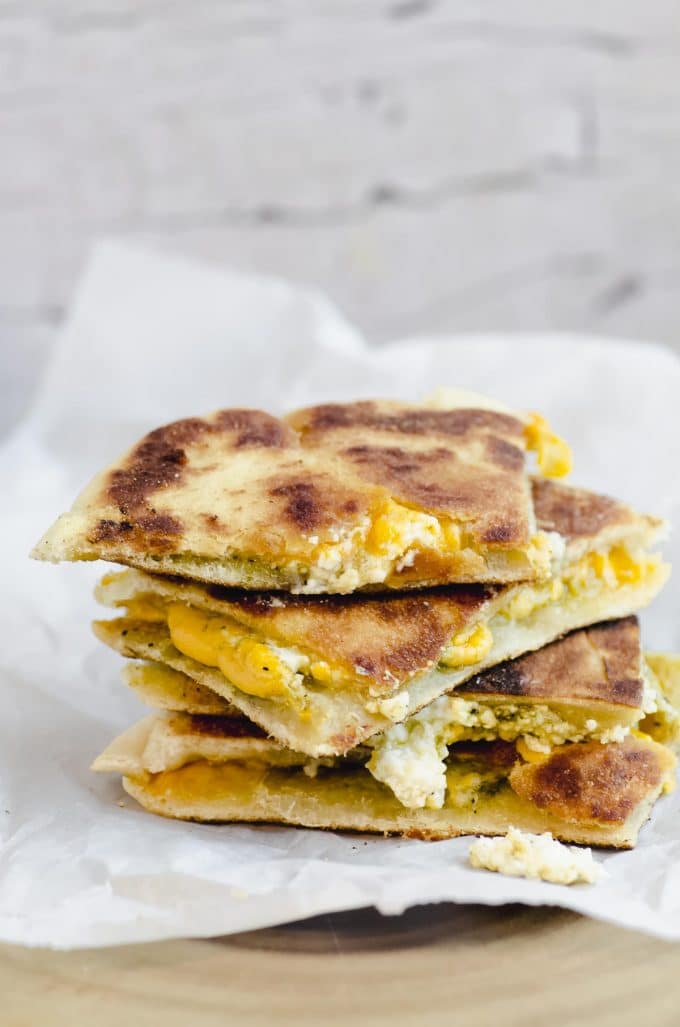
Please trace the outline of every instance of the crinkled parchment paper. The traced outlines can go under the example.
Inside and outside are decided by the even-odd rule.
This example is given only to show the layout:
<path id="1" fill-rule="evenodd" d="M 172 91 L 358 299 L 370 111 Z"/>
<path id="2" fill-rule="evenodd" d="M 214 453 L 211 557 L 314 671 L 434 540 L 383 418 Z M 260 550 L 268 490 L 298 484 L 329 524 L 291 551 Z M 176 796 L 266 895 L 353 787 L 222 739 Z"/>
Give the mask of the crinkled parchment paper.
<path id="1" fill-rule="evenodd" d="M 277 281 L 238 275 L 111 243 L 99 247 L 77 293 L 72 312 L 32 408 L 0 449 L 2 481 L 2 642 L 0 660 L 3 712 L 0 722 L 0 939 L 26 944 L 74 947 L 237 932 L 335 910 L 374 905 L 384 913 L 398 913 L 413 904 L 443 901 L 558 905 L 667 938 L 680 938 L 680 792 L 659 802 L 635 852 L 600 855 L 608 876 L 595 886 L 569 888 L 475 872 L 466 865 L 467 839 L 436 843 L 358 837 L 273 827 L 205 826 L 161 820 L 141 811 L 113 779 L 94 775 L 87 769 L 94 755 L 144 711 L 119 681 L 120 659 L 93 639 L 88 623 L 97 612 L 91 591 L 102 565 L 49 566 L 27 560 L 28 549 L 96 469 L 150 428 L 170 419 L 232 405 L 258 405 L 277 411 L 314 401 L 379 395 L 418 398 L 440 384 L 455 384 L 489 393 L 516 407 L 543 410 L 575 447 L 575 482 L 620 496 L 650 511 L 673 517 L 680 502 L 680 362 L 658 346 L 566 335 L 418 338 L 372 349 L 324 298 Z M 680 649 L 674 582 L 643 618 L 647 646 Z"/>

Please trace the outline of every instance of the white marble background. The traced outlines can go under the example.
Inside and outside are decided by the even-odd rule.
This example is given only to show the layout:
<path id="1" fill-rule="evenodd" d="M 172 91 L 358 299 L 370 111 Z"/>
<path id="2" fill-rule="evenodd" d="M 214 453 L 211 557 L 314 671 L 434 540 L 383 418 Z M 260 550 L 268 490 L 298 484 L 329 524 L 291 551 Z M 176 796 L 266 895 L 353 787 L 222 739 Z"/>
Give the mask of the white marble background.
<path id="1" fill-rule="evenodd" d="M 679 0 L 380 0 L 0 0 L 0 429 L 10 423 L 27 401 L 93 240 L 107 234 L 137 238 L 234 266 L 281 274 L 320 286 L 376 341 L 420 330 L 575 329 L 676 342 L 680 269 L 680 6 Z"/>

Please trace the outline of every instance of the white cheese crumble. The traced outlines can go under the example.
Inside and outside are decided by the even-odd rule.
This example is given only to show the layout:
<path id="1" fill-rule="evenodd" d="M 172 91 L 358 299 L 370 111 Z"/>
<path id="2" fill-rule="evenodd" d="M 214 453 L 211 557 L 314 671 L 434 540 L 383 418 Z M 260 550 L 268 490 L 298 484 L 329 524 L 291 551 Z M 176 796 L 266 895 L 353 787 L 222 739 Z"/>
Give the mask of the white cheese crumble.
<path id="1" fill-rule="evenodd" d="M 396 564 L 395 570 L 400 573 L 407 568 L 413 566 L 418 551 L 414 549 L 409 549 L 404 555 Z"/>
<path id="2" fill-rule="evenodd" d="M 622 725 L 615 725 L 609 729 L 604 729 L 597 734 L 597 739 L 603 744 L 609 744 L 613 742 L 623 742 L 630 732 L 630 727 Z"/>
<path id="3" fill-rule="evenodd" d="M 412 565 L 418 550 L 435 548 L 441 541 L 442 529 L 437 519 L 432 515 L 410 511 L 408 523 L 400 523 L 394 538 L 385 540 L 379 553 L 370 553 L 366 547 L 372 525 L 370 518 L 363 517 L 357 525 L 344 532 L 332 531 L 329 541 L 321 543 L 316 535 L 308 536 L 307 540 L 315 549 L 307 568 L 299 560 L 290 565 L 303 579 L 291 590 L 302 595 L 328 591 L 343 593 L 353 592 L 363 584 L 381 584 L 396 570 Z"/>
<path id="4" fill-rule="evenodd" d="M 503 703 L 492 708 L 477 700 L 469 700 L 453 695 L 440 697 L 402 723 L 397 723 L 367 743 L 374 750 L 367 767 L 375 778 L 390 788 L 402 804 L 411 808 L 442 808 L 446 795 L 446 762 L 449 745 L 461 740 L 523 740 L 529 750 L 545 754 L 568 741 L 582 741 L 590 738 L 606 743 L 623 740 L 631 729 L 623 724 L 604 729 L 596 720 L 590 720 L 582 727 L 565 720 L 544 703 Z M 391 699 L 367 703 L 368 712 L 380 712 L 392 719 L 402 719 L 402 712 L 395 696 Z"/>
<path id="5" fill-rule="evenodd" d="M 446 744 L 438 740 L 432 726 L 426 722 L 412 722 L 408 728 L 402 723 L 389 730 L 390 741 L 376 747 L 367 765 L 368 769 L 375 778 L 388 786 L 403 805 L 409 808 L 442 808 L 446 792 L 446 759 L 448 751 Z"/>
<path id="6" fill-rule="evenodd" d="M 642 668 L 643 694 L 641 704 L 642 712 L 647 715 L 658 712 L 659 708 L 663 705 L 663 696 L 659 685 L 648 664 L 643 659 Z"/>
<path id="7" fill-rule="evenodd" d="M 550 831 L 539 835 L 526 833 L 511 826 L 505 836 L 494 838 L 480 838 L 473 842 L 469 850 L 469 862 L 474 867 L 508 875 L 542 880 L 553 883 L 568 885 L 579 883 L 594 883 L 603 876 L 604 870 L 594 859 L 590 849 L 579 849 L 567 846 L 553 838 Z"/>
<path id="8" fill-rule="evenodd" d="M 302 765 L 303 772 L 310 778 L 316 778 L 320 767 L 332 768 L 338 765 L 338 757 L 320 757 L 316 758 L 308 758 Z"/>
<path id="9" fill-rule="evenodd" d="M 297 674 L 300 670 L 306 670 L 309 664 L 309 658 L 294 647 L 286 647 L 280 646 L 272 642 L 267 642 L 268 648 L 272 650 L 287 667 Z"/>
<path id="10" fill-rule="evenodd" d="M 398 723 L 406 718 L 409 708 L 409 697 L 408 692 L 400 692 L 389 698 L 382 700 L 377 700 L 369 701 L 366 705 L 367 711 L 373 713 L 378 713 L 382 715 L 396 723 Z"/>

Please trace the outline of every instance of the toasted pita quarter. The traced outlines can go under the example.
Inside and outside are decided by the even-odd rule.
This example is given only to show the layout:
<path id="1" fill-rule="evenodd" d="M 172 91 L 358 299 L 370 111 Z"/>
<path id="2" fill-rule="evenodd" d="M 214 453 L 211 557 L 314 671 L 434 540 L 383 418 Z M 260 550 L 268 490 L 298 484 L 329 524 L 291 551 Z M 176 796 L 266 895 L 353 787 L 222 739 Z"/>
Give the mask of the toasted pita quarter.
<path id="1" fill-rule="evenodd" d="M 280 420 L 258 410 L 223 410 L 205 417 L 182 420 L 152 431 L 111 467 L 99 474 L 35 547 L 33 557 L 50 561 L 103 559 L 154 572 L 246 589 L 279 589 L 301 593 L 349 593 L 367 588 L 402 589 L 462 582 L 507 582 L 548 577 L 555 538 L 536 527 L 526 466 L 528 451 L 535 451 L 542 473 L 560 476 L 569 469 L 570 452 L 538 415 L 519 417 L 480 398 L 450 391 L 421 406 L 375 401 L 312 407 Z"/>
<path id="2" fill-rule="evenodd" d="M 449 695 L 440 697 L 413 717 L 364 743 L 377 752 L 394 738 L 404 752 L 405 733 L 417 723 L 426 728 L 435 747 L 442 741 L 519 740 L 527 752 L 539 752 L 568 741 L 617 741 L 636 727 L 662 743 L 677 749 L 680 741 L 680 657 L 668 654 L 648 654 L 641 659 L 638 621 L 634 616 L 578 630 L 538 650 L 475 675 Z M 148 706 L 171 713 L 239 717 L 239 710 L 210 689 L 204 688 L 185 675 L 159 663 L 130 663 L 124 668 L 123 679 Z M 181 717 L 164 720 L 162 730 L 191 734 L 193 720 Z M 272 747 L 282 747 L 272 738 L 268 739 Z"/>
<path id="3" fill-rule="evenodd" d="M 486 668 L 541 647 L 568 631 L 603 620 L 626 616 L 648 604 L 667 578 L 668 569 L 645 549 L 659 534 L 662 524 L 608 498 L 542 481 L 534 483 L 534 503 L 564 540 L 564 554 L 554 578 L 546 583 L 497 587 L 459 586 L 402 595 L 301 597 L 270 593 L 244 593 L 131 570 L 105 577 L 97 592 L 104 604 L 125 609 L 127 616 L 94 624 L 99 638 L 124 655 L 158 662 L 184 674 L 234 705 L 286 746 L 313 756 L 340 755 L 460 685 Z"/>
<path id="4" fill-rule="evenodd" d="M 408 809 L 358 762 L 345 758 L 329 769 L 297 765 L 294 754 L 272 744 L 244 720 L 241 726 L 226 717 L 221 731 L 208 724 L 194 727 L 193 736 L 204 741 L 193 749 L 166 737 L 161 722 L 151 716 L 122 735 L 94 764 L 94 769 L 122 773 L 125 790 L 150 812 L 173 818 L 218 822 L 268 822 L 308 827 L 402 835 L 425 839 L 444 839 L 466 834 L 504 834 L 510 825 L 532 832 L 548 831 L 561 840 L 599 846 L 632 848 L 656 798 L 671 784 L 676 761 L 669 749 L 646 737 L 630 737 L 615 743 L 586 742 L 561 746 L 537 763 L 522 762 L 510 743 L 464 743 L 452 746 L 446 768 L 447 797 L 440 808 Z M 146 767 L 173 765 L 174 769 L 151 771 Z M 212 752 L 213 761 L 201 754 Z"/>
<path id="5" fill-rule="evenodd" d="M 658 678 L 641 658 L 638 618 L 630 617 L 578 630 L 534 652 L 481 672 L 388 732 L 368 740 L 374 746 L 397 730 L 403 736 L 402 727 L 434 720 L 441 724 L 448 743 L 460 740 L 487 740 L 499 737 L 509 741 L 527 735 L 550 746 L 576 740 L 618 740 L 647 715 L 657 715 L 668 724 L 669 710 L 680 705 L 680 695 L 670 704 Z M 130 663 L 123 669 L 123 679 L 147 705 L 159 710 L 209 716 L 239 716 L 239 711 L 211 689 L 196 684 L 191 678 L 160 663 Z"/>
<path id="6" fill-rule="evenodd" d="M 412 809 L 442 809 L 449 800 L 452 753 L 459 761 L 484 755 L 485 764 L 501 764 L 506 769 L 518 759 L 537 766 L 558 750 L 573 753 L 590 751 L 584 742 L 606 747 L 625 741 L 631 734 L 642 737 L 636 727 L 641 721 L 658 740 L 678 742 L 678 711 L 641 655 L 638 620 L 631 617 L 576 631 L 538 651 L 479 674 L 449 696 L 443 696 L 404 722 L 368 740 L 345 756 L 317 760 L 283 746 L 245 718 L 233 714 L 221 716 L 186 715 L 187 704 L 170 671 L 156 672 L 156 689 L 163 688 L 163 673 L 167 673 L 167 699 L 157 704 L 168 710 L 171 698 L 175 713 L 149 718 L 144 729 L 132 728 L 132 741 L 142 729 L 143 743 L 133 745 L 135 759 L 122 765 L 117 757 L 121 749 L 129 754 L 131 742 L 118 739 L 94 764 L 96 770 L 115 770 L 135 776 L 169 772 L 201 759 L 213 764 L 256 759 L 270 766 L 296 766 L 313 775 L 323 766 L 336 773 L 358 764 L 389 789 L 403 806 Z M 677 685 L 680 672 L 673 670 L 673 685 Z"/>

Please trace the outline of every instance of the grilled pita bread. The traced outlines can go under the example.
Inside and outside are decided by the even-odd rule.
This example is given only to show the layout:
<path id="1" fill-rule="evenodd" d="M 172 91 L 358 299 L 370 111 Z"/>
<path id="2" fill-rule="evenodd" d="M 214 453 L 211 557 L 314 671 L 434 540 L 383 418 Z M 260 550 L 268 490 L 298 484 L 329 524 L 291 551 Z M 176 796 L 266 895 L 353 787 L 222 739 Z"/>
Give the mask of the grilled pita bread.
<path id="1" fill-rule="evenodd" d="M 638 618 L 630 617 L 579 630 L 537 651 L 482 672 L 458 687 L 451 696 L 443 697 L 397 728 L 401 738 L 412 723 L 432 723 L 436 718 L 447 744 L 461 740 L 528 739 L 551 746 L 569 741 L 597 740 L 606 741 L 620 739 L 645 716 L 646 731 L 667 745 L 675 740 L 680 694 L 670 702 L 659 678 L 669 676 L 665 669 L 653 675 L 641 657 Z M 214 692 L 195 683 L 192 679 L 159 663 L 128 664 L 123 673 L 124 680 L 149 707 L 178 714 L 196 714 L 218 723 L 220 718 L 240 716 L 238 710 Z M 158 721 L 158 730 L 177 736 L 191 734 L 195 718 L 177 717 Z M 367 744 L 376 748 L 396 730 L 392 728 L 384 735 L 374 736 Z M 666 668 L 673 657 L 649 656 Z M 680 668 L 672 677 L 673 687 L 680 689 Z M 273 749 L 282 748 L 278 741 L 268 739 Z"/>
<path id="2" fill-rule="evenodd" d="M 118 754 L 130 748 L 125 739 L 116 741 L 94 764 L 95 769 L 153 773 L 163 773 L 200 759 L 215 763 L 255 758 L 274 765 L 298 766 L 314 774 L 320 765 L 341 770 L 351 763 L 365 763 L 371 774 L 393 791 L 403 806 L 411 808 L 441 808 L 446 802 L 447 752 L 461 753 L 462 743 L 495 743 L 485 750 L 487 760 L 498 751 L 518 753 L 529 763 L 542 762 L 550 752 L 569 743 L 617 743 L 624 740 L 640 720 L 652 736 L 666 744 L 678 744 L 678 709 L 667 696 L 680 685 L 680 660 L 656 656 L 657 673 L 653 677 L 641 653 L 638 621 L 632 617 L 583 629 L 540 650 L 478 675 L 452 695 L 442 697 L 403 723 L 373 737 L 344 757 L 316 760 L 285 747 L 231 710 L 220 715 L 186 715 L 196 709 L 191 694 L 177 687 L 174 672 L 168 671 L 166 694 L 155 705 L 173 713 L 148 719 L 143 749 L 138 747 L 134 764 L 118 762 Z M 163 682 L 162 673 L 153 672 L 155 689 L 160 692 Z M 658 679 L 666 680 L 665 694 Z"/>
<path id="3" fill-rule="evenodd" d="M 571 737 L 563 729 L 557 745 L 542 753 L 526 743 L 542 741 L 535 727 L 542 721 L 500 716 L 496 707 L 491 723 L 480 713 L 478 722 L 486 725 L 486 735 L 470 729 L 470 719 L 456 709 L 457 697 L 446 697 L 391 732 L 339 758 L 315 760 L 286 748 L 243 717 L 230 712 L 217 716 L 182 713 L 195 699 L 168 680 L 170 699 L 156 704 L 174 712 L 149 716 L 116 739 L 93 765 L 93 770 L 123 774 L 125 789 L 148 810 L 165 816 L 212 821 L 260 821 L 438 839 L 464 834 L 504 834 L 510 825 L 537 833 L 548 830 L 563 841 L 631 848 L 658 795 L 671 788 L 676 759 L 667 747 L 631 727 L 650 708 L 643 673 L 637 620 L 629 618 L 579 631 L 543 649 L 473 678 L 466 694 L 482 709 L 495 701 L 513 700 L 515 714 L 523 705 L 562 717 L 565 702 L 590 714 Z M 654 666 L 656 720 L 649 712 L 642 722 L 668 739 L 671 724 L 678 743 L 678 711 L 669 700 L 680 693 L 680 657 L 656 654 L 648 658 Z M 433 770 L 444 784 L 438 800 L 418 803 L 398 786 Z M 375 754 L 391 744 L 401 765 L 395 779 L 376 777 Z M 604 743 L 598 732 L 604 722 L 622 729 L 620 740 Z M 423 729 L 433 725 L 432 709 L 448 701 L 452 705 L 435 711 L 439 719 L 429 737 Z"/>
<path id="4" fill-rule="evenodd" d="M 566 543 L 558 578 L 540 586 L 525 584 L 501 587 L 460 586 L 403 595 L 306 598 L 267 593 L 250 595 L 134 570 L 105 578 L 97 593 L 105 604 L 126 608 L 128 616 L 94 624 L 98 637 L 125 656 L 159 662 L 184 674 L 231 703 L 286 746 L 316 757 L 342 754 L 460 685 L 484 669 L 543 646 L 566 633 L 588 624 L 630 615 L 653 599 L 667 577 L 667 568 L 641 548 L 658 537 L 662 524 L 608 498 L 538 480 L 534 485 L 534 502 Z"/>
<path id="5" fill-rule="evenodd" d="M 551 537 L 536 528 L 526 467 L 526 452 L 535 450 L 544 473 L 562 474 L 569 469 L 568 450 L 537 415 L 525 419 L 468 395 L 451 392 L 432 406 L 376 401 L 311 407 L 281 420 L 258 410 L 223 410 L 208 416 L 178 421 L 152 431 L 110 467 L 98 475 L 35 547 L 32 556 L 50 561 L 103 559 L 150 571 L 239 588 L 278 589 L 307 593 L 348 593 L 367 588 L 401 589 L 464 582 L 507 582 L 545 577 L 550 573 Z"/>
<path id="6" fill-rule="evenodd" d="M 596 742 L 565 745 L 537 764 L 518 761 L 510 743 L 470 743 L 452 747 L 447 767 L 447 801 L 440 809 L 408 809 L 360 765 L 343 759 L 341 767 L 319 768 L 314 777 L 299 766 L 277 763 L 257 750 L 269 744 L 258 735 L 249 740 L 241 733 L 231 743 L 235 758 L 221 763 L 196 758 L 174 769 L 151 773 L 145 769 L 143 757 L 154 722 L 149 717 L 116 741 L 114 749 L 101 757 L 98 769 L 122 772 L 124 789 L 150 812 L 174 818 L 220 822 L 270 822 L 309 827 L 403 835 L 426 839 L 443 839 L 465 834 L 504 834 L 510 825 L 532 832 L 550 831 L 561 840 L 591 845 L 632 848 L 653 804 L 672 777 L 676 761 L 670 750 L 648 738 L 627 737 L 623 742 L 606 745 Z"/>

